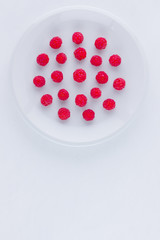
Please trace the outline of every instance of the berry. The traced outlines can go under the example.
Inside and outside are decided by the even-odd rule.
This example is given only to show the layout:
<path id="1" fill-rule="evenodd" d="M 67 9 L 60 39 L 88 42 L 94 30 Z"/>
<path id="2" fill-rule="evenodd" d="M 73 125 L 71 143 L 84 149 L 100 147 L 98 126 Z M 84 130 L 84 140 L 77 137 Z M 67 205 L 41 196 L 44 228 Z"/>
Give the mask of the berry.
<path id="1" fill-rule="evenodd" d="M 81 94 L 80 94 L 76 96 L 75 101 L 76 105 L 80 107 L 84 107 L 87 103 L 87 97 L 85 95 Z"/>
<path id="2" fill-rule="evenodd" d="M 98 88 L 92 88 L 90 92 L 90 93 L 92 97 L 93 98 L 97 99 L 98 98 L 101 96 L 101 90 Z"/>
<path id="3" fill-rule="evenodd" d="M 101 71 L 99 72 L 98 73 L 96 76 L 96 79 L 99 84 L 104 84 L 108 82 L 108 75 L 103 71 Z"/>
<path id="4" fill-rule="evenodd" d="M 46 94 L 42 96 L 41 99 L 41 104 L 45 106 L 47 106 L 51 104 L 53 100 L 52 96 L 50 94 Z"/>
<path id="5" fill-rule="evenodd" d="M 47 54 L 43 53 L 39 55 L 38 55 L 37 59 L 37 63 L 42 66 L 44 66 L 48 64 L 49 60 L 49 58 Z"/>
<path id="6" fill-rule="evenodd" d="M 110 64 L 115 67 L 119 66 L 121 63 L 121 57 L 118 55 L 112 55 L 109 59 Z"/>
<path id="7" fill-rule="evenodd" d="M 59 90 L 58 94 L 58 98 L 61 100 L 63 100 L 63 101 L 68 99 L 69 97 L 69 92 L 67 90 L 63 89 Z"/>
<path id="8" fill-rule="evenodd" d="M 96 66 L 100 66 L 102 63 L 102 58 L 100 56 L 96 55 L 92 57 L 90 61 L 92 65 Z"/>
<path id="9" fill-rule="evenodd" d="M 77 48 L 74 52 L 75 58 L 79 60 L 80 61 L 84 59 L 85 59 L 87 54 L 85 49 L 83 48 L 79 48 L 81 47 Z"/>
<path id="10" fill-rule="evenodd" d="M 53 81 L 58 83 L 62 81 L 63 79 L 63 73 L 61 71 L 55 70 L 57 71 L 52 72 L 51 77 Z"/>
<path id="11" fill-rule="evenodd" d="M 60 108 L 58 112 L 58 115 L 61 120 L 66 120 L 70 117 L 70 113 L 69 109 L 65 108 Z"/>
<path id="12" fill-rule="evenodd" d="M 36 87 L 41 87 L 45 85 L 45 78 L 41 76 L 36 76 L 35 78 L 34 76 L 33 83 L 34 83 Z"/>
<path id="13" fill-rule="evenodd" d="M 75 32 L 72 37 L 72 41 L 76 44 L 81 44 L 82 43 L 84 38 L 82 33 L 80 32 Z"/>
<path id="14" fill-rule="evenodd" d="M 60 64 L 64 64 L 67 60 L 67 56 L 63 53 L 59 53 L 56 57 L 56 61 Z"/>
<path id="15" fill-rule="evenodd" d="M 57 37 L 53 37 L 50 42 L 50 44 L 51 48 L 55 49 L 59 49 L 61 47 L 62 43 L 62 39 L 60 37 L 56 36 Z"/>
<path id="16" fill-rule="evenodd" d="M 107 40 L 105 38 L 101 37 L 99 38 L 97 38 L 95 42 L 95 47 L 100 50 L 105 49 L 107 45 Z"/>
<path id="17" fill-rule="evenodd" d="M 103 103 L 103 107 L 107 110 L 111 110 L 115 108 L 116 104 L 114 100 L 112 99 L 106 99 Z"/>
<path id="18" fill-rule="evenodd" d="M 85 81 L 86 77 L 86 72 L 82 69 L 77 69 L 73 74 L 73 78 L 75 81 L 80 83 L 81 82 Z"/>
<path id="19" fill-rule="evenodd" d="M 88 109 L 84 111 L 82 115 L 83 115 L 83 117 L 86 121 L 90 121 L 94 119 L 95 117 L 95 112 L 93 110 L 89 109 Z"/>
<path id="20" fill-rule="evenodd" d="M 113 83 L 113 87 L 117 90 L 123 90 L 121 89 L 125 88 L 126 82 L 125 84 L 125 80 L 121 78 L 116 78 L 118 79 L 115 79 Z"/>

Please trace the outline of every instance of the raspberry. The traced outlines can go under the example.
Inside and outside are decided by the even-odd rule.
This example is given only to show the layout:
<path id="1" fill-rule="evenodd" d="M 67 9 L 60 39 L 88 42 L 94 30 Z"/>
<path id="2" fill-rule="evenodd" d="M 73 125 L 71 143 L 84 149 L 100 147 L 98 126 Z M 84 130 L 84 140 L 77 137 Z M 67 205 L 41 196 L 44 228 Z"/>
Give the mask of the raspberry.
<path id="1" fill-rule="evenodd" d="M 99 38 L 97 38 L 95 42 L 95 47 L 100 50 L 105 49 L 107 45 L 107 40 L 105 38 L 101 37 Z"/>
<path id="2" fill-rule="evenodd" d="M 115 67 L 119 66 L 121 63 L 121 57 L 118 55 L 112 55 L 109 59 L 110 64 Z"/>
<path id="3" fill-rule="evenodd" d="M 98 73 L 96 76 L 96 79 L 99 84 L 104 84 L 108 82 L 108 75 L 103 71 L 101 71 L 99 72 Z"/>
<path id="4" fill-rule="evenodd" d="M 58 112 L 58 115 L 61 120 L 66 120 L 70 117 L 70 113 L 69 109 L 65 108 L 60 108 Z"/>
<path id="5" fill-rule="evenodd" d="M 68 99 L 69 97 L 69 92 L 67 90 L 63 89 L 59 90 L 58 94 L 58 98 L 61 100 L 63 100 L 63 101 Z"/>
<path id="6" fill-rule="evenodd" d="M 41 87 L 45 85 L 45 78 L 41 76 L 36 76 L 35 78 L 34 76 L 33 83 L 34 83 L 36 87 Z"/>
<path id="7" fill-rule="evenodd" d="M 45 106 L 47 106 L 51 104 L 53 100 L 52 96 L 50 94 L 46 94 L 42 96 L 41 99 L 41 104 Z"/>
<path id="8" fill-rule="evenodd" d="M 96 66 L 100 66 L 102 63 L 102 58 L 100 56 L 96 55 L 92 57 L 90 61 L 92 65 Z"/>
<path id="9" fill-rule="evenodd" d="M 85 81 L 86 77 L 86 72 L 82 69 L 77 69 L 73 74 L 73 78 L 75 81 L 80 83 L 81 82 Z"/>
<path id="10" fill-rule="evenodd" d="M 113 87 L 117 90 L 123 90 L 121 89 L 125 88 L 126 82 L 125 84 L 125 80 L 121 78 L 116 78 L 118 79 L 115 79 L 113 83 Z"/>
<path id="11" fill-rule="evenodd" d="M 77 48 L 74 52 L 75 58 L 79 60 L 80 61 L 84 59 L 85 59 L 87 54 L 85 49 L 83 48 L 79 48 L 81 47 Z"/>
<path id="12" fill-rule="evenodd" d="M 94 119 L 95 117 L 95 112 L 93 110 L 89 109 L 88 109 L 84 111 L 82 115 L 83 115 L 83 117 L 86 121 L 90 121 Z"/>
<path id="13" fill-rule="evenodd" d="M 87 103 L 87 97 L 85 95 L 81 94 L 80 94 L 76 96 L 75 101 L 76 105 L 80 107 L 84 107 Z"/>
<path id="14" fill-rule="evenodd" d="M 60 64 L 64 64 L 67 60 L 67 56 L 63 53 L 59 53 L 56 57 L 56 61 Z"/>
<path id="15" fill-rule="evenodd" d="M 82 43 L 84 38 L 82 33 L 80 32 L 75 32 L 72 37 L 72 41 L 76 44 L 81 44 Z"/>
<path id="16" fill-rule="evenodd" d="M 59 49 L 61 47 L 62 43 L 62 39 L 60 37 L 56 36 L 57 37 L 53 37 L 50 42 L 50 44 L 51 48 L 55 49 Z"/>
<path id="17" fill-rule="evenodd" d="M 92 97 L 93 98 L 97 99 L 98 98 L 101 96 L 101 90 L 98 88 L 92 88 L 90 92 L 90 93 Z"/>
<path id="18" fill-rule="evenodd" d="M 114 100 L 112 99 L 106 99 L 103 103 L 103 107 L 107 110 L 111 110 L 115 108 L 116 104 Z"/>
<path id="19" fill-rule="evenodd" d="M 37 63 L 42 66 L 44 66 L 48 64 L 49 60 L 49 58 L 47 54 L 43 53 L 39 55 L 38 55 L 37 59 Z"/>
<path id="20" fill-rule="evenodd" d="M 51 75 L 51 77 L 53 81 L 58 83 L 62 81 L 63 79 L 63 73 L 62 72 L 57 70 L 58 71 L 54 71 Z"/>

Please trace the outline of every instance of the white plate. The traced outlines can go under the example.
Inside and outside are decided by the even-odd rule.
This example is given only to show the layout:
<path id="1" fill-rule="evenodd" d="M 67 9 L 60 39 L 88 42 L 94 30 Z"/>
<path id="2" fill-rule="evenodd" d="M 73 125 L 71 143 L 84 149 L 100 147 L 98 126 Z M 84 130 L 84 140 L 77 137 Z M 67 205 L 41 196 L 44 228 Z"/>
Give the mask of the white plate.
<path id="1" fill-rule="evenodd" d="M 109 138 L 124 128 L 133 117 L 143 99 L 146 90 L 147 78 L 145 59 L 140 46 L 136 39 L 129 29 L 118 19 L 103 10 L 87 7 L 70 7 L 56 10 L 31 26 L 19 43 L 15 52 L 12 64 L 12 79 L 13 87 L 17 102 L 20 110 L 27 121 L 29 123 L 42 134 L 46 136 L 50 139 L 58 142 L 73 145 L 89 145 Z M 87 57 L 83 62 L 78 62 L 73 56 L 73 52 L 76 47 L 72 40 L 72 35 L 75 31 L 79 31 L 83 33 L 85 39 L 81 45 L 87 49 Z M 99 86 L 94 77 L 99 70 L 104 70 L 109 76 L 109 80 L 107 84 L 100 86 L 103 92 L 101 99 L 97 100 L 91 99 L 89 93 L 91 88 Z M 87 80 L 83 83 L 79 84 L 73 81 L 72 73 L 77 68 L 84 68 L 87 72 Z M 83 108 L 76 107 L 74 102 L 75 96 L 79 93 L 83 93 L 87 95 L 89 100 L 87 106 Z M 62 121 L 58 119 L 57 114 L 58 109 L 63 106 L 68 107 L 71 111 L 71 118 L 66 121 Z M 48 54 L 50 58 L 49 64 L 45 67 L 41 67 L 36 64 L 36 59 L 37 55 L 44 52 Z M 107 111 L 102 108 L 102 101 L 107 98 L 114 98 L 118 106 L 112 111 Z M 108 45 L 106 49 L 101 51 L 94 48 L 94 42 L 96 38 L 103 36 L 108 40 Z M 82 111 L 88 108 L 95 110 L 96 116 L 95 120 L 91 122 L 85 122 L 82 117 Z M 50 48 L 49 43 L 53 36 L 60 36 L 63 40 L 63 44 L 60 50 L 54 50 Z M 114 90 L 112 86 L 114 79 L 120 77 L 126 79 L 126 88 L 121 91 Z M 122 58 L 122 64 L 116 68 L 110 66 L 108 62 L 109 56 L 113 54 L 119 54 Z M 53 82 L 50 76 L 53 70 L 58 70 L 62 70 L 64 75 L 64 79 L 59 85 Z M 47 81 L 46 85 L 42 89 L 36 88 L 33 84 L 33 77 L 37 75 L 41 75 L 45 77 Z M 45 108 L 40 103 L 40 97 L 46 93 L 50 93 L 53 97 L 53 104 Z M 62 103 L 57 97 L 57 91 L 62 88 L 66 88 L 70 93 L 70 99 Z M 97 54 L 101 55 L 103 59 L 103 64 L 98 68 L 91 66 L 90 61 L 91 56 Z M 64 52 L 68 55 L 68 60 L 62 67 L 56 63 L 55 57 L 58 52 Z"/>

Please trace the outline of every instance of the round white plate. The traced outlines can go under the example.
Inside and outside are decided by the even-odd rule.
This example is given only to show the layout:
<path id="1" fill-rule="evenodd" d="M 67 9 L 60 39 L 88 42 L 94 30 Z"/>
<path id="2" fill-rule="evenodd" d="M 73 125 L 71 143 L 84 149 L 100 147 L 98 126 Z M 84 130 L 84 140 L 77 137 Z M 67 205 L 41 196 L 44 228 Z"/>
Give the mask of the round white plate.
<path id="1" fill-rule="evenodd" d="M 109 138 L 124 128 L 133 117 L 143 99 L 146 89 L 146 80 L 147 76 L 146 72 L 145 59 L 138 42 L 129 29 L 118 19 L 103 10 L 87 7 L 70 7 L 56 10 L 31 26 L 20 41 L 15 52 L 12 64 L 12 80 L 14 92 L 20 110 L 27 121 L 29 123 L 42 134 L 55 141 L 72 145 L 86 145 L 96 143 L 102 140 Z M 72 41 L 72 35 L 75 31 L 79 31 L 83 33 L 84 37 L 84 41 L 80 46 L 85 47 L 87 51 L 87 58 L 80 62 L 74 58 L 73 53 L 77 46 Z M 76 68 L 82 68 L 86 70 L 87 74 L 87 80 L 81 84 L 74 82 L 72 75 Z M 58 109 L 63 106 L 68 107 L 71 111 L 71 118 L 66 121 L 59 120 L 57 114 Z M 75 96 L 80 93 L 87 94 L 88 100 L 88 104 L 83 108 L 77 107 L 74 102 Z M 98 85 L 95 79 L 96 73 L 101 70 L 105 71 L 109 76 L 109 80 L 107 84 L 103 85 Z M 101 36 L 106 38 L 108 42 L 107 48 L 101 51 L 94 48 L 94 42 L 96 38 Z M 48 65 L 44 67 L 40 67 L 36 62 L 36 57 L 41 53 L 46 53 L 50 56 L 50 61 Z M 49 45 L 50 39 L 55 36 L 60 36 L 63 40 L 63 44 L 61 48 L 57 50 L 53 50 Z M 126 79 L 126 88 L 121 91 L 116 91 L 113 87 L 113 80 L 119 77 Z M 96 118 L 91 122 L 86 122 L 82 117 L 82 112 L 88 108 L 95 110 Z M 116 68 L 110 66 L 108 60 L 112 54 L 119 54 L 122 58 L 122 64 Z M 116 102 L 116 109 L 109 111 L 104 110 L 102 106 L 103 101 L 108 98 L 113 98 Z M 33 77 L 40 74 L 46 78 L 46 85 L 41 88 L 36 88 L 33 84 Z M 52 81 L 50 75 L 55 70 L 61 70 L 64 75 L 64 79 L 61 83 L 57 84 Z M 43 107 L 40 103 L 41 96 L 47 93 L 53 95 L 53 104 L 47 107 Z M 96 100 L 90 98 L 90 88 L 100 86 L 103 93 L 101 99 Z M 65 102 L 61 102 L 57 97 L 57 91 L 62 88 L 66 88 L 70 93 L 70 98 Z M 103 57 L 103 64 L 99 67 L 91 66 L 90 59 L 95 53 Z M 63 51 L 67 54 L 68 60 L 64 65 L 58 65 L 55 60 L 56 54 Z"/>

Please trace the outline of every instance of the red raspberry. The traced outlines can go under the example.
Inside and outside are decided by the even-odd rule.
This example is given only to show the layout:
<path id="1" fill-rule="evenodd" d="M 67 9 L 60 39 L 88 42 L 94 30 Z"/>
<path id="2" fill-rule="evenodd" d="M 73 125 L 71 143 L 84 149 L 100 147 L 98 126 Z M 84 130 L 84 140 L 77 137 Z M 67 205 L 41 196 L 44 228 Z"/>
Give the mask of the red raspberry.
<path id="1" fill-rule="evenodd" d="M 121 78 L 116 78 L 118 79 L 115 79 L 113 83 L 113 87 L 117 90 L 123 90 L 121 89 L 125 88 L 126 82 L 125 84 L 125 80 Z"/>
<path id="2" fill-rule="evenodd" d="M 85 49 L 83 48 L 79 48 L 81 47 L 77 48 L 74 52 L 75 58 L 79 60 L 80 61 L 84 59 L 85 59 L 87 54 Z"/>
<path id="3" fill-rule="evenodd" d="M 63 79 L 63 73 L 60 71 L 57 70 L 55 71 L 51 74 L 51 77 L 53 81 L 58 83 L 62 81 Z"/>
<path id="4" fill-rule="evenodd" d="M 116 104 L 114 100 L 112 99 L 108 99 L 103 102 L 103 107 L 107 110 L 111 110 L 115 108 Z"/>
<path id="5" fill-rule="evenodd" d="M 72 41 L 76 44 L 81 44 L 83 42 L 84 38 L 82 33 L 80 32 L 75 32 L 72 37 Z"/>
<path id="6" fill-rule="evenodd" d="M 86 72 L 82 69 L 77 69 L 73 74 L 73 78 L 75 81 L 80 83 L 81 82 L 85 81 L 86 77 Z"/>
<path id="7" fill-rule="evenodd" d="M 61 47 L 62 43 L 62 39 L 60 37 L 56 36 L 57 37 L 53 37 L 50 42 L 50 44 L 51 48 L 55 49 L 59 49 Z"/>
<path id="8" fill-rule="evenodd" d="M 42 96 L 41 99 L 41 104 L 45 106 L 47 106 L 51 104 L 53 100 L 52 96 L 50 94 L 46 94 Z"/>
<path id="9" fill-rule="evenodd" d="M 90 61 L 92 65 L 96 66 L 100 66 L 102 63 L 102 58 L 100 56 L 96 55 L 92 57 Z"/>
<path id="10" fill-rule="evenodd" d="M 84 111 L 82 115 L 83 115 L 83 117 L 86 121 L 90 121 L 94 119 L 95 117 L 95 112 L 93 110 L 89 109 L 88 109 Z"/>
<path id="11" fill-rule="evenodd" d="M 37 59 L 37 63 L 42 66 L 44 66 L 48 64 L 49 60 L 49 58 L 47 54 L 43 53 L 39 55 L 38 55 Z"/>
<path id="12" fill-rule="evenodd" d="M 69 97 L 69 92 L 67 90 L 63 89 L 59 90 L 58 94 L 58 98 L 61 100 L 63 100 L 63 101 L 68 99 Z"/>
<path id="13" fill-rule="evenodd" d="M 115 67 L 119 66 L 121 63 L 121 57 L 118 55 L 112 55 L 109 59 L 110 64 Z"/>
<path id="14" fill-rule="evenodd" d="M 96 99 L 100 97 L 101 95 L 101 90 L 98 88 L 92 88 L 90 92 L 91 96 Z"/>
<path id="15" fill-rule="evenodd" d="M 56 57 L 56 61 L 60 64 L 64 64 L 67 60 L 67 56 L 63 53 L 59 53 Z"/>
<path id="16" fill-rule="evenodd" d="M 107 45 L 107 40 L 105 38 L 101 37 L 99 38 L 97 38 L 95 42 L 95 47 L 100 50 L 105 49 Z"/>
<path id="17" fill-rule="evenodd" d="M 36 76 L 35 78 L 34 76 L 33 83 L 34 83 L 36 87 L 41 87 L 45 85 L 45 78 L 41 76 Z"/>
<path id="18" fill-rule="evenodd" d="M 61 120 L 66 120 L 70 117 L 70 113 L 69 109 L 65 108 L 60 108 L 58 112 L 58 115 Z"/>
<path id="19" fill-rule="evenodd" d="M 81 94 L 80 94 L 76 96 L 75 101 L 76 105 L 80 107 L 84 107 L 87 103 L 87 97 L 85 95 Z"/>
<path id="20" fill-rule="evenodd" d="M 96 79 L 99 84 L 104 84 L 108 82 L 108 75 L 103 71 L 101 71 L 99 72 L 98 73 L 96 76 Z"/>

